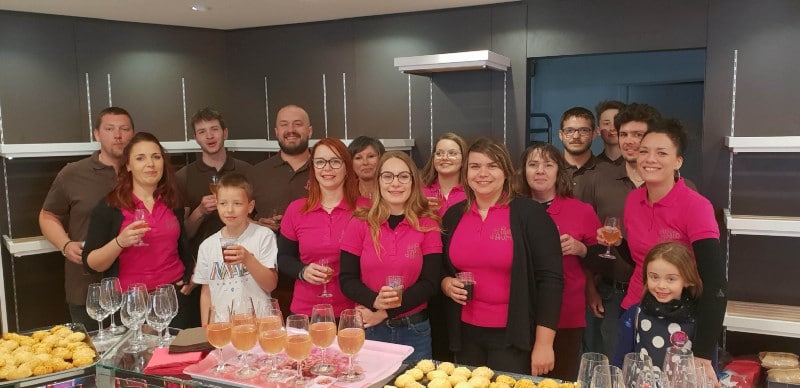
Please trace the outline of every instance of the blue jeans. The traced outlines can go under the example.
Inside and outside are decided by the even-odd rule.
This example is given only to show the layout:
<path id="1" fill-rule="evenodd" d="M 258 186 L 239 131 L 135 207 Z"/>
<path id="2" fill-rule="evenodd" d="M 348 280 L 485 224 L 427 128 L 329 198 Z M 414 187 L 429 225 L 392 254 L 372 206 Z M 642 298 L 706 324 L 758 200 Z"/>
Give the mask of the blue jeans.
<path id="1" fill-rule="evenodd" d="M 587 309 L 586 321 L 587 325 L 584 332 L 582 352 L 596 352 L 606 354 L 610 359 L 614 357 L 617 344 L 618 332 L 618 319 L 622 312 L 620 305 L 626 293 L 621 290 L 615 288 L 614 286 L 601 281 L 597 285 L 597 289 L 601 296 L 605 312 L 603 318 L 596 318 L 590 309 Z"/>
<path id="2" fill-rule="evenodd" d="M 418 323 L 392 327 L 388 326 L 386 321 L 378 325 L 366 329 L 366 339 L 412 346 L 415 351 L 405 359 L 404 363 L 412 365 L 416 364 L 419 360 L 432 358 L 431 333 L 430 321 L 427 319 Z"/>

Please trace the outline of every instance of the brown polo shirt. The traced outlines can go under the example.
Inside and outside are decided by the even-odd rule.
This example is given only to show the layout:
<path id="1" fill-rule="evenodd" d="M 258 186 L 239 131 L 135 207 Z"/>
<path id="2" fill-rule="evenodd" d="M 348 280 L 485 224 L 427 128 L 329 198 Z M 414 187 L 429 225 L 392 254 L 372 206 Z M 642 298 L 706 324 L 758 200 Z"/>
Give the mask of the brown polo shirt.
<path id="1" fill-rule="evenodd" d="M 582 196 L 584 189 L 584 187 L 596 169 L 598 165 L 596 157 L 593 154 L 586 163 L 579 168 L 568 164 L 567 170 L 569 174 L 573 185 L 572 189 L 574 197 L 585 202 L 587 202 Z"/>
<path id="2" fill-rule="evenodd" d="M 180 169 L 176 174 L 178 185 L 192 212 L 201 202 L 203 197 L 211 194 L 210 188 L 209 184 L 213 175 L 221 176 L 228 173 L 235 172 L 246 176 L 252 167 L 249 163 L 234 158 L 229 155 L 219 172 L 215 168 L 207 165 L 202 161 L 202 157 Z M 197 250 L 200 244 L 209 236 L 220 230 L 224 225 L 216 211 L 206 215 L 194 235 L 190 240 L 190 244 L 192 249 L 192 253 L 196 256 Z"/>
<path id="3" fill-rule="evenodd" d="M 281 215 L 291 201 L 307 196 L 309 174 L 309 162 L 294 172 L 290 164 L 284 161 L 279 153 L 255 165 L 250 171 L 248 178 L 253 187 L 257 217 L 264 218 L 271 218 L 276 208 Z"/>
<path id="4" fill-rule="evenodd" d="M 618 165 L 622 165 L 625 161 L 625 159 L 621 156 L 614 160 L 612 160 L 603 152 L 602 152 L 594 157 L 596 158 L 598 163 L 606 163 Z"/>
<path id="5" fill-rule="evenodd" d="M 113 167 L 102 163 L 99 159 L 99 151 L 95 151 L 91 156 L 66 165 L 57 175 L 45 199 L 42 209 L 52 213 L 61 219 L 71 241 L 84 241 L 88 228 L 92 209 L 113 189 L 116 183 L 116 173 Z M 84 305 L 89 284 L 97 282 L 102 278 L 102 274 L 86 274 L 82 265 L 73 263 L 65 259 L 65 290 L 67 303 L 74 305 Z"/>

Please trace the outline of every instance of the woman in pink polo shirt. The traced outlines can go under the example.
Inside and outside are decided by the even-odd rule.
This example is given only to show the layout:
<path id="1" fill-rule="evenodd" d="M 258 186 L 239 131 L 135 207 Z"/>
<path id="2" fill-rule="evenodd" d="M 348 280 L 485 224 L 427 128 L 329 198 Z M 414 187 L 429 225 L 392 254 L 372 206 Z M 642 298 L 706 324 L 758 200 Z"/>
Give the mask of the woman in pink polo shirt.
<path id="1" fill-rule="evenodd" d="M 587 279 L 580 260 L 589 254 L 588 246 L 596 245 L 596 230 L 601 226 L 600 222 L 591 205 L 573 198 L 572 187 L 566 161 L 561 152 L 551 144 L 540 143 L 526 149 L 522 155 L 521 164 L 517 172 L 518 191 L 544 205 L 559 230 L 562 254 L 564 279 L 561 312 L 554 344 L 556 361 L 554 369 L 548 376 L 568 381 L 575 381 L 577 377 L 583 329 L 586 325 L 585 315 L 586 307 L 585 285 Z"/>
<path id="2" fill-rule="evenodd" d="M 120 168 L 116 187 L 93 209 L 82 256 L 85 268 L 92 272 L 105 272 L 112 276 L 118 276 L 123 290 L 133 283 L 144 283 L 150 291 L 164 284 L 174 284 L 178 290 L 179 308 L 178 315 L 171 323 L 172 327 L 185 328 L 199 326 L 199 292 L 193 293 L 189 281 L 194 269 L 194 259 L 190 251 L 183 223 L 184 215 L 172 166 L 166 153 L 156 137 L 146 132 L 137 132 L 124 149 L 121 160 L 126 161 L 124 168 Z M 137 209 L 145 209 L 145 220 L 135 220 L 134 214 Z"/>
<path id="3" fill-rule="evenodd" d="M 697 330 L 692 348 L 696 361 L 705 365 L 708 375 L 716 380 L 711 361 L 716 353 L 718 338 L 721 331 L 726 305 L 726 283 L 717 223 L 711 203 L 697 192 L 688 188 L 679 173 L 687 143 L 687 136 L 679 121 L 670 119 L 661 121 L 650 127 L 641 140 L 637 162 L 638 171 L 644 181 L 644 186 L 631 192 L 627 198 L 624 211 L 624 241 L 618 243 L 621 253 L 632 258 L 635 267 L 628 290 L 621 307 L 626 310 L 641 300 L 644 290 L 642 264 L 649 250 L 660 242 L 676 241 L 692 248 L 699 274 L 703 284 L 703 292 L 698 302 Z M 607 245 L 598 228 L 598 242 Z"/>
<path id="4" fill-rule="evenodd" d="M 559 319 L 563 287 L 562 256 L 557 228 L 543 206 L 530 199 L 515 195 L 512 188 L 513 166 L 506 147 L 488 139 L 479 139 L 469 147 L 462 179 L 466 184 L 467 200 L 450 208 L 443 218 L 443 254 L 446 274 L 440 283 L 445 299 L 450 349 L 456 353 L 456 362 L 471 365 L 486 365 L 492 368 L 516 373 L 540 375 L 550 372 L 554 365 L 553 343 Z M 469 293 L 457 276 L 457 272 L 472 272 L 474 279 L 473 292 Z"/>
<path id="5" fill-rule="evenodd" d="M 434 149 L 422 171 L 423 194 L 428 198 L 430 206 L 441 216 L 446 212 L 449 207 L 466 199 L 466 195 L 461 180 L 461 174 L 467 143 L 458 134 L 447 132 L 437 139 Z"/>
<path id="6" fill-rule="evenodd" d="M 346 227 L 356 207 L 359 196 L 357 176 L 354 171 L 351 157 L 347 148 L 340 140 L 333 138 L 323 138 L 315 144 L 311 152 L 311 163 L 314 175 L 309 180 L 308 196 L 291 202 L 287 208 L 281 221 L 280 235 L 278 239 L 278 267 L 280 272 L 296 279 L 290 309 L 292 313 L 311 315 L 312 307 L 316 304 L 331 304 L 337 318 L 342 310 L 353 307 L 353 303 L 341 291 L 336 278 L 339 271 L 340 243 Z M 329 296 L 324 295 L 323 290 L 327 291 Z"/>
<path id="7" fill-rule="evenodd" d="M 373 201 L 371 207 L 358 210 L 346 229 L 342 243 L 340 283 L 344 294 L 358 303 L 365 320 L 367 339 L 410 345 L 415 351 L 406 359 L 406 363 L 415 363 L 420 360 L 432 358 L 431 341 L 431 330 L 427 308 L 428 300 L 437 293 L 441 272 L 441 258 L 442 246 L 438 217 L 427 205 L 427 199 L 421 194 L 419 174 L 414 163 L 406 153 L 391 150 L 381 158 L 378 164 L 378 195 Z M 400 294 L 393 288 L 386 285 L 388 276 L 402 276 L 403 280 Z"/>

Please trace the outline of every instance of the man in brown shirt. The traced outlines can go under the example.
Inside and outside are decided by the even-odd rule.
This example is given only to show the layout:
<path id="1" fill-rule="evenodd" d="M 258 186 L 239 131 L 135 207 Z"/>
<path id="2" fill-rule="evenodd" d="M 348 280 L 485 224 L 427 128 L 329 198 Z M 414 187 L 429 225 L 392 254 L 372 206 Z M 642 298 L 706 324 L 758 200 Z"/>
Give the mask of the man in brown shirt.
<path id="1" fill-rule="evenodd" d="M 200 110 L 192 117 L 191 124 L 194 131 L 196 141 L 200 146 L 202 152 L 200 158 L 180 169 L 176 174 L 179 188 L 187 201 L 189 209 L 185 223 L 192 249 L 192 253 L 196 256 L 199 245 L 209 236 L 220 230 L 224 226 L 216 210 L 217 203 L 215 193 L 211 192 L 212 176 L 219 178 L 226 173 L 234 172 L 246 175 L 252 167 L 249 163 L 234 158 L 229 155 L 224 147 L 224 143 L 230 133 L 220 112 L 207 107 Z"/>
<path id="2" fill-rule="evenodd" d="M 624 108 L 625 104 L 619 101 L 613 100 L 605 100 L 598 103 L 595 110 L 597 115 L 597 127 L 596 134 L 602 138 L 604 145 L 604 150 L 596 156 L 598 162 L 603 163 L 612 163 L 620 166 L 624 161 L 621 155 L 618 133 L 614 123 L 614 118 L 620 109 Z"/>
<path id="3" fill-rule="evenodd" d="M 312 133 L 312 128 L 308 114 L 303 108 L 295 105 L 287 105 L 279 110 L 276 120 L 275 134 L 280 147 L 280 152 L 266 160 L 254 165 L 247 177 L 253 187 L 257 222 L 279 233 L 280 220 L 284 211 L 290 202 L 307 195 L 310 153 L 308 144 Z M 295 279 L 280 274 L 277 287 L 272 294 L 279 302 L 284 315 L 288 313 Z"/>
<path id="4" fill-rule="evenodd" d="M 110 107 L 101 111 L 95 120 L 93 134 L 101 148 L 90 156 L 65 166 L 57 175 L 48 193 L 39 215 L 39 224 L 44 237 L 65 256 L 65 285 L 66 299 L 72 321 L 84 324 L 88 330 L 97 330 L 97 322 L 87 315 L 85 305 L 88 285 L 99 281 L 103 274 L 89 274 L 84 270 L 81 257 L 83 245 L 88 228 L 91 211 L 107 193 L 116 185 L 117 169 L 120 164 L 123 150 L 133 136 L 134 132 L 133 120 L 127 111 L 118 107 Z"/>
<path id="5" fill-rule="evenodd" d="M 577 198 L 582 200 L 581 194 L 585 183 L 590 175 L 595 169 L 597 165 L 597 160 L 593 155 L 590 148 L 595 135 L 595 118 L 591 111 L 582 107 L 573 107 L 562 114 L 559 137 L 564 147 L 564 155 L 568 164 L 567 171 L 569 172 L 573 187 L 573 195 Z"/>

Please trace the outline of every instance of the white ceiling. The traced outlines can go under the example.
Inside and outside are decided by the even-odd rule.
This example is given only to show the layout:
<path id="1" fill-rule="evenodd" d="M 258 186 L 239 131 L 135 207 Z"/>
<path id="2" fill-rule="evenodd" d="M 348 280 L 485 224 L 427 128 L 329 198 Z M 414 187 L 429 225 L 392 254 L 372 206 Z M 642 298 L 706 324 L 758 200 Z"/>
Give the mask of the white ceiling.
<path id="1" fill-rule="evenodd" d="M 510 2 L 519 0 L 0 0 L 0 10 L 17 11 L 134 22 L 219 29 L 223 30 L 341 19 L 357 17 L 441 9 Z M 204 5 L 208 10 L 204 12 L 196 12 L 191 9 L 193 5 Z"/>

